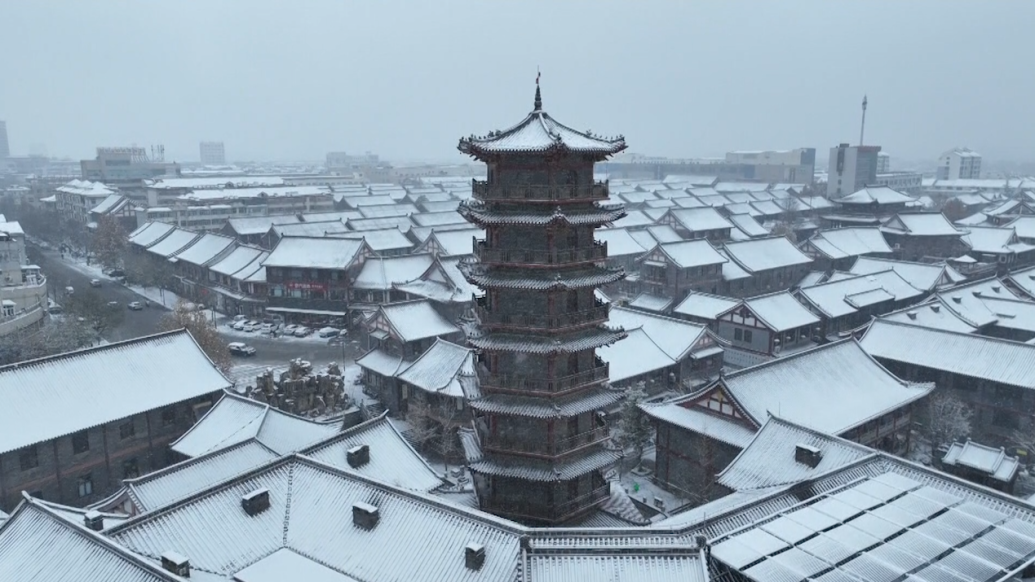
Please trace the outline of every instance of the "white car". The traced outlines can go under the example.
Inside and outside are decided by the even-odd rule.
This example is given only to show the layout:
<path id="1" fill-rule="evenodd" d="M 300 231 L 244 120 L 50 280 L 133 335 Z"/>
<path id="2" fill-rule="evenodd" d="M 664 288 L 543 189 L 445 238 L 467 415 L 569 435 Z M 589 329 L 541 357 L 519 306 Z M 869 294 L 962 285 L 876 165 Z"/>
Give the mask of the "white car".
<path id="1" fill-rule="evenodd" d="M 336 328 L 330 327 L 323 327 L 318 332 L 318 336 L 321 338 L 331 338 L 336 337 L 340 334 L 340 330 Z"/>
<path id="2" fill-rule="evenodd" d="M 255 332 L 259 327 L 253 323 L 255 322 L 248 322 L 244 324 L 242 331 L 247 333 L 251 333 Z"/>
<path id="3" fill-rule="evenodd" d="M 293 335 L 295 331 L 299 326 L 295 324 L 288 324 L 283 327 L 280 331 L 286 335 Z"/>
<path id="4" fill-rule="evenodd" d="M 298 326 L 293 332 L 294 337 L 304 337 L 310 334 L 312 330 L 304 326 Z"/>
<path id="5" fill-rule="evenodd" d="M 247 316 L 243 314 L 238 314 L 233 317 L 233 322 L 235 323 L 239 322 L 243 322 L 247 320 Z"/>
<path id="6" fill-rule="evenodd" d="M 259 332 L 268 334 L 269 333 L 273 330 L 273 324 L 267 323 L 262 323 L 258 330 Z"/>
<path id="7" fill-rule="evenodd" d="M 247 325 L 247 321 L 238 321 L 234 323 L 233 322 L 232 327 L 233 329 L 239 331 L 243 331 L 245 326 Z"/>

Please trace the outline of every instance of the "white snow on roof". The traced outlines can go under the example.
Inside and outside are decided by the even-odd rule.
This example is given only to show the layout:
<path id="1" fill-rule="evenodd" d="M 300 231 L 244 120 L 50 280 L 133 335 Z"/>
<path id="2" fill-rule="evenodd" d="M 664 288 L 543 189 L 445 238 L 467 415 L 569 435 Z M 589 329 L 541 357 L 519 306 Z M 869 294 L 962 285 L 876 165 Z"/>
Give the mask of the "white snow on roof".
<path id="1" fill-rule="evenodd" d="M 474 239 L 484 240 L 485 236 L 485 231 L 481 229 L 471 228 L 466 229 L 453 229 L 447 230 L 437 229 L 433 230 L 431 235 L 442 249 L 441 254 L 445 256 L 463 256 L 473 254 Z"/>
<path id="2" fill-rule="evenodd" d="M 281 239 L 275 248 L 262 264 L 266 267 L 301 268 L 342 270 L 347 268 L 359 255 L 363 247 L 363 242 L 358 240 L 333 238 L 313 238 L 289 237 Z"/>
<path id="3" fill-rule="evenodd" d="M 617 581 L 649 581 L 676 580 L 688 582 L 706 582 L 710 580 L 705 563 L 696 549 L 688 549 L 682 552 L 674 552 L 663 555 L 628 555 L 620 553 L 604 553 L 585 551 L 531 553 L 528 557 L 526 575 L 529 582 L 571 582 L 576 580 Z"/>
<path id="4" fill-rule="evenodd" d="M 350 232 L 344 223 L 340 221 L 334 220 L 325 222 L 308 222 L 277 224 L 271 226 L 271 231 L 280 237 L 300 237 L 323 238 L 333 234 L 338 234 Z"/>
<path id="5" fill-rule="evenodd" d="M 677 242 L 684 239 L 670 226 L 666 225 L 649 226 L 646 230 L 658 243 L 662 243 Z"/>
<path id="6" fill-rule="evenodd" d="M 860 342 L 863 348 L 876 358 L 881 358 L 1027 389 L 1035 388 L 1035 345 L 970 334 L 963 334 L 909 325 L 878 319 L 872 323 Z"/>
<path id="7" fill-rule="evenodd" d="M 102 201 L 90 210 L 91 213 L 102 214 L 107 214 L 121 209 L 127 202 L 126 198 L 117 194 L 110 194 Z"/>
<path id="8" fill-rule="evenodd" d="M 739 229 L 747 235 L 751 237 L 764 237 L 769 235 L 769 231 L 767 230 L 753 218 L 750 212 L 745 214 L 733 214 L 727 218 Z"/>
<path id="9" fill-rule="evenodd" d="M 277 198 L 295 198 L 319 196 L 330 196 L 330 189 L 326 186 L 283 186 L 278 187 L 235 188 L 229 189 L 203 189 L 190 191 L 177 197 L 180 201 L 204 201 L 226 199 Z"/>
<path id="10" fill-rule="evenodd" d="M 131 233 L 128 239 L 131 244 L 146 248 L 154 244 L 174 230 L 175 226 L 166 223 L 158 222 L 148 222 Z"/>
<path id="11" fill-rule="evenodd" d="M 269 186 L 279 186 L 284 184 L 284 179 L 280 177 L 266 176 L 234 176 L 232 177 L 202 177 L 180 178 L 163 178 L 144 181 L 147 187 L 159 190 L 166 189 L 216 189 L 229 187 L 234 188 Z"/>
<path id="12" fill-rule="evenodd" d="M 1006 455 L 1004 449 L 991 447 L 974 442 L 968 439 L 965 443 L 954 442 L 942 459 L 942 463 L 948 465 L 961 465 L 984 473 L 993 478 L 1003 482 L 1011 482 L 1017 473 L 1020 465 L 1017 457 Z"/>
<path id="13" fill-rule="evenodd" d="M 1014 244 L 1017 240 L 1015 229 L 1008 227 L 984 227 L 970 226 L 967 234 L 962 237 L 974 252 L 993 254 L 1006 254 L 1015 252 Z"/>
<path id="14" fill-rule="evenodd" d="M 157 243 L 147 249 L 148 252 L 159 256 L 165 258 L 173 257 L 200 238 L 201 234 L 177 228 Z"/>
<path id="15" fill-rule="evenodd" d="M 730 393 L 758 423 L 764 422 L 770 411 L 791 422 L 827 433 L 837 435 L 916 400 L 929 393 L 934 385 L 911 385 L 898 379 L 867 355 L 856 341 L 851 339 L 830 344 L 774 360 L 726 375 L 722 380 Z"/>
<path id="16" fill-rule="evenodd" d="M 186 331 L 176 331 L 11 365 L 0 368 L 0 398 L 5 403 L 0 409 L 0 452 L 9 451 L 166 406 L 217 392 L 229 386 L 230 382 L 216 369 Z"/>
<path id="17" fill-rule="evenodd" d="M 691 404 L 684 404 L 684 398 L 679 400 L 656 404 L 645 404 L 640 407 L 645 413 L 654 418 L 712 438 L 719 441 L 742 449 L 747 446 L 755 434 L 755 430 L 731 419 L 707 412 L 701 407 Z"/>
<path id="18" fill-rule="evenodd" d="M 414 215 L 418 212 L 417 208 L 411 204 L 393 203 L 378 205 L 362 205 L 358 206 L 358 212 L 364 218 L 396 217 Z"/>
<path id="19" fill-rule="evenodd" d="M 399 335 L 401 341 L 406 342 L 417 341 L 423 339 L 458 333 L 460 329 L 443 317 L 432 305 L 430 301 L 422 299 L 413 301 L 387 304 L 383 304 L 378 308 L 392 327 Z"/>
<path id="20" fill-rule="evenodd" d="M 673 313 L 695 317 L 707 320 L 715 320 L 720 314 L 737 305 L 740 301 L 736 299 L 701 293 L 691 292 L 674 308 Z"/>
<path id="21" fill-rule="evenodd" d="M 627 229 L 615 228 L 613 229 L 600 229 L 595 232 L 595 239 L 599 242 L 603 242 L 607 244 L 609 257 L 636 256 L 642 255 L 645 251 L 644 247 L 631 234 Z M 637 234 L 646 234 L 645 230 Z"/>
<path id="22" fill-rule="evenodd" d="M 617 383 L 646 374 L 650 374 L 676 364 L 676 362 L 658 346 L 642 328 L 627 330 L 626 337 L 611 345 L 602 347 L 597 349 L 597 355 L 609 365 L 609 378 L 611 383 Z"/>
<path id="23" fill-rule="evenodd" d="M 683 269 L 724 263 L 728 260 L 718 253 L 707 240 L 690 240 L 685 241 L 659 244 L 659 248 L 672 262 L 678 268 Z"/>
<path id="24" fill-rule="evenodd" d="M 56 191 L 73 195 L 83 196 L 93 198 L 106 198 L 110 195 L 115 193 L 115 190 L 100 182 L 93 182 L 86 180 L 73 180 L 55 189 Z"/>
<path id="25" fill-rule="evenodd" d="M 226 221 L 230 227 L 239 236 L 260 235 L 267 233 L 273 225 L 292 224 L 296 224 L 302 222 L 296 215 L 283 215 L 281 216 L 264 216 L 241 218 L 230 218 Z"/>
<path id="26" fill-rule="evenodd" d="M 215 234 L 204 234 L 201 238 L 187 249 L 176 256 L 178 260 L 194 265 L 203 266 L 214 259 L 230 247 L 235 244 L 235 240 L 231 238 Z"/>
<path id="27" fill-rule="evenodd" d="M 880 258 L 860 256 L 853 265 L 849 272 L 857 275 L 870 274 L 888 270 L 893 270 L 912 286 L 923 291 L 933 291 L 935 288 L 963 281 L 965 277 L 951 267 L 944 264 L 930 264 L 902 261 Z"/>
<path id="28" fill-rule="evenodd" d="M 913 236 L 955 236 L 962 235 L 965 231 L 958 229 L 940 212 L 931 213 L 900 213 L 887 220 L 880 228 L 883 232 Z"/>
<path id="29" fill-rule="evenodd" d="M 267 253 L 261 249 L 247 246 L 237 246 L 234 250 L 221 260 L 210 266 L 209 270 L 218 274 L 224 275 L 229 277 L 240 271 L 249 265 L 262 255 Z"/>
<path id="30" fill-rule="evenodd" d="M 921 297 L 924 292 L 910 285 L 892 269 L 881 272 L 839 279 L 800 289 L 799 294 L 830 318 L 835 318 L 856 312 L 859 308 L 849 302 L 850 298 L 859 294 L 880 289 L 887 293 L 886 299 L 900 301 Z"/>
<path id="31" fill-rule="evenodd" d="M 652 226 L 656 224 L 654 220 L 641 211 L 629 211 L 624 217 L 612 223 L 614 228 L 631 228 Z"/>
<path id="32" fill-rule="evenodd" d="M 788 292 L 780 292 L 743 300 L 744 304 L 762 321 L 775 331 L 780 332 L 813 325 L 819 322 L 819 318 L 810 312 Z"/>
<path id="33" fill-rule="evenodd" d="M 880 316 L 880 319 L 911 325 L 964 333 L 973 333 L 978 330 L 975 326 L 962 319 L 952 310 L 944 306 L 941 300 L 919 305 L 911 306 L 901 310 Z"/>
<path id="34" fill-rule="evenodd" d="M 415 245 L 412 241 L 396 228 L 383 229 L 364 231 L 359 232 L 355 231 L 349 231 L 342 234 L 335 234 L 332 236 L 343 238 L 364 239 L 369 247 L 375 252 L 404 249 L 410 249 Z"/>
<path id="35" fill-rule="evenodd" d="M 862 204 L 867 205 L 876 202 L 879 204 L 901 204 L 915 201 L 914 198 L 884 186 L 870 187 L 865 188 L 835 201 L 842 204 Z"/>
<path id="36" fill-rule="evenodd" d="M 836 259 L 869 254 L 888 254 L 892 252 L 879 228 L 851 227 L 821 231 L 808 240 L 808 244 L 814 246 L 819 252 L 832 259 Z"/>
<path id="37" fill-rule="evenodd" d="M 394 257 L 371 257 L 366 260 L 360 272 L 353 283 L 353 287 L 357 289 L 384 290 L 390 289 L 396 284 L 406 283 L 420 278 L 435 260 L 430 254 L 418 254 Z"/>
<path id="38" fill-rule="evenodd" d="M 465 218 L 456 211 L 446 211 L 442 212 L 413 214 L 410 219 L 419 226 L 437 226 L 455 224 L 463 224 L 467 222 Z"/>
<path id="39" fill-rule="evenodd" d="M 472 155 L 477 152 L 499 153 L 506 152 L 542 152 L 557 148 L 581 152 L 588 152 L 602 154 L 613 154 L 625 149 L 624 137 L 604 138 L 576 131 L 556 121 L 544 111 L 538 109 L 531 112 L 527 117 L 517 124 L 496 134 L 482 137 L 471 137 L 462 139 L 460 145 L 461 150 Z"/>
<path id="40" fill-rule="evenodd" d="M 629 307 L 648 311 L 661 313 L 670 307 L 673 302 L 672 298 L 665 296 L 659 296 L 644 292 L 636 296 L 628 305 Z"/>
<path id="41" fill-rule="evenodd" d="M 692 232 L 698 232 L 714 230 L 730 229 L 734 226 L 719 214 L 714 208 L 674 208 L 667 211 L 668 214 L 685 228 Z"/>
<path id="42" fill-rule="evenodd" d="M 728 243 L 724 245 L 724 249 L 729 257 L 747 271 L 754 273 L 767 270 L 811 263 L 811 259 L 800 251 L 786 237 L 779 236 L 775 237 Z"/>
<path id="43" fill-rule="evenodd" d="M 672 359 L 678 361 L 688 356 L 691 349 L 704 333 L 707 328 L 703 325 L 628 308 L 618 306 L 614 306 L 610 309 L 608 326 L 623 328 L 627 331 L 640 328 Z M 614 346 L 622 346 L 621 341 Z"/>
<path id="44" fill-rule="evenodd" d="M 473 349 L 460 346 L 440 338 L 413 363 L 397 374 L 398 380 L 426 391 L 454 398 L 477 397 L 474 355 Z"/>

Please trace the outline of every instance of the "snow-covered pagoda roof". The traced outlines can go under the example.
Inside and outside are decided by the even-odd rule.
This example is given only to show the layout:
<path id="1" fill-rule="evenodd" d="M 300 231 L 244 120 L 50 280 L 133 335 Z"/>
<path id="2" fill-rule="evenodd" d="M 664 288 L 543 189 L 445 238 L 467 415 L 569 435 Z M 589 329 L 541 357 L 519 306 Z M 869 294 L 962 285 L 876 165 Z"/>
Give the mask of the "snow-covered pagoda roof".
<path id="1" fill-rule="evenodd" d="M 592 154 L 604 158 L 622 151 L 627 147 L 623 136 L 611 137 L 597 136 L 588 131 L 580 132 L 564 125 L 554 119 L 543 110 L 540 90 L 537 85 L 533 110 L 522 121 L 506 130 L 494 131 L 484 136 L 471 136 L 460 139 L 458 149 L 462 152 L 476 158 L 512 153 L 541 153 L 565 151 L 575 153 Z"/>

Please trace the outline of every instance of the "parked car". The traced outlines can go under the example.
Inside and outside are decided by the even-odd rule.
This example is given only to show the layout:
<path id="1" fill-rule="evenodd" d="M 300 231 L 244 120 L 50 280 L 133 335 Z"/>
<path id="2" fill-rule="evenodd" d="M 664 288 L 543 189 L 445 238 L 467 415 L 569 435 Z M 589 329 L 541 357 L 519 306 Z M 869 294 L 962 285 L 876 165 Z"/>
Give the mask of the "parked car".
<path id="1" fill-rule="evenodd" d="M 279 331 L 285 335 L 293 335 L 295 331 L 299 326 L 296 324 L 289 324 L 285 326 Z"/>
<path id="2" fill-rule="evenodd" d="M 256 331 L 257 330 L 257 326 L 256 326 L 251 322 L 246 322 L 241 330 L 247 333 L 252 333 Z"/>
<path id="3" fill-rule="evenodd" d="M 111 308 L 117 308 L 119 305 L 118 301 L 109 301 L 108 303 L 107 301 L 107 306 Z"/>
<path id="4" fill-rule="evenodd" d="M 90 283 L 89 283 L 91 287 L 98 288 L 102 286 L 101 280 L 97 279 L 91 279 Z"/>
<path id="5" fill-rule="evenodd" d="M 233 321 L 234 323 L 238 322 L 242 322 L 247 320 L 247 315 L 242 314 L 238 314 L 233 317 Z"/>
<path id="6" fill-rule="evenodd" d="M 245 320 L 241 320 L 233 323 L 232 326 L 233 329 L 239 331 L 243 331 L 245 326 L 249 323 Z"/>
<path id="7" fill-rule="evenodd" d="M 321 338 L 329 338 L 336 337 L 340 334 L 340 330 L 336 328 L 330 327 L 323 327 L 318 332 L 318 336 Z"/>
<path id="8" fill-rule="evenodd" d="M 241 342 L 228 343 L 228 350 L 231 355 L 246 357 L 253 357 L 256 353 L 256 349 L 253 347 Z"/>
<path id="9" fill-rule="evenodd" d="M 128 309 L 135 311 L 143 310 L 143 306 L 140 302 L 134 301 L 127 304 Z"/>
<path id="10" fill-rule="evenodd" d="M 306 337 L 313 331 L 309 328 L 304 326 L 298 326 L 293 332 L 294 337 Z"/>
<path id="11" fill-rule="evenodd" d="M 259 327 L 258 331 L 262 333 L 268 334 L 272 331 L 274 327 L 272 323 L 262 323 Z"/>
<path id="12" fill-rule="evenodd" d="M 74 294 L 74 287 L 70 286 L 66 286 L 65 288 L 65 292 L 67 295 L 71 295 Z"/>
<path id="13" fill-rule="evenodd" d="M 125 277 L 125 273 L 124 270 L 120 269 L 114 269 L 107 273 L 110 277 L 116 278 L 120 278 Z"/>

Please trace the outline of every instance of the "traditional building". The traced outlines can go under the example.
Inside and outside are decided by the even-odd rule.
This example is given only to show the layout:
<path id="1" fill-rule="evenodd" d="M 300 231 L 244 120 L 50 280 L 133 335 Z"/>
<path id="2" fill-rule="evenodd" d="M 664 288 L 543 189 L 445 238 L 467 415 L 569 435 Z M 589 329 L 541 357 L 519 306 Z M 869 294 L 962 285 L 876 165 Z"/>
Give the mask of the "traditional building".
<path id="1" fill-rule="evenodd" d="M 458 149 L 487 165 L 487 181 L 474 181 L 473 200 L 465 201 L 458 210 L 472 223 L 486 229 L 486 240 L 475 243 L 474 259 L 460 264 L 467 279 L 487 292 L 475 309 L 478 321 L 468 332 L 468 344 L 481 351 L 481 397 L 469 403 L 479 415 L 477 438 L 463 441 L 482 510 L 529 522 L 560 523 L 589 512 L 609 498 L 609 487 L 603 476 L 619 457 L 602 446 L 610 434 L 600 412 L 618 402 L 620 394 L 607 388 L 608 368 L 594 352 L 624 337 L 622 330 L 607 328 L 608 306 L 595 298 L 595 289 L 622 279 L 624 272 L 600 265 L 607 259 L 607 245 L 594 241 L 594 230 L 625 215 L 623 206 L 602 204 L 609 196 L 607 184 L 593 181 L 593 164 L 625 149 L 624 137 L 606 138 L 578 132 L 557 122 L 543 110 L 538 86 L 533 111 L 516 126 L 481 137 L 461 138 Z"/>

